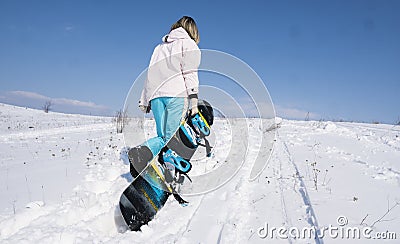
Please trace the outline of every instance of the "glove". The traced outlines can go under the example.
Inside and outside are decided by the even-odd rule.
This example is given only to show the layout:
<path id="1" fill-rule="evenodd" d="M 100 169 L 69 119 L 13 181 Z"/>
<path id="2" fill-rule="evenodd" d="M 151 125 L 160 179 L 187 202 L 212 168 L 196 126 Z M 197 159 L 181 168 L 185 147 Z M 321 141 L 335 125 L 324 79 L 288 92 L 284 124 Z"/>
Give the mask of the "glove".
<path id="1" fill-rule="evenodd" d="M 151 106 L 149 105 L 147 106 L 143 105 L 139 105 L 139 109 L 144 113 L 149 113 L 151 109 Z"/>
<path id="2" fill-rule="evenodd" d="M 197 95 L 195 98 L 194 96 L 190 98 L 190 104 L 191 116 L 193 116 L 199 112 L 198 109 L 198 100 Z"/>

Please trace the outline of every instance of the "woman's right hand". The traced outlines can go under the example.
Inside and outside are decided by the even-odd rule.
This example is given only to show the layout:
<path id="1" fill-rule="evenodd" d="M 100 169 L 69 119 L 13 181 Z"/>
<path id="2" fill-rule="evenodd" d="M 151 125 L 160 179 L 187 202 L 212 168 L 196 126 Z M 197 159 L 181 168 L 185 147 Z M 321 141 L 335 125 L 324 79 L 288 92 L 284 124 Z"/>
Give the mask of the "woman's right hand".
<path id="1" fill-rule="evenodd" d="M 150 106 L 140 105 L 139 104 L 139 109 L 144 113 L 149 113 L 151 109 L 151 107 Z"/>
<path id="2" fill-rule="evenodd" d="M 198 100 L 197 96 L 194 96 L 190 98 L 190 105 L 191 109 L 189 110 L 191 110 L 191 114 L 189 115 L 193 116 L 199 112 L 198 109 Z"/>

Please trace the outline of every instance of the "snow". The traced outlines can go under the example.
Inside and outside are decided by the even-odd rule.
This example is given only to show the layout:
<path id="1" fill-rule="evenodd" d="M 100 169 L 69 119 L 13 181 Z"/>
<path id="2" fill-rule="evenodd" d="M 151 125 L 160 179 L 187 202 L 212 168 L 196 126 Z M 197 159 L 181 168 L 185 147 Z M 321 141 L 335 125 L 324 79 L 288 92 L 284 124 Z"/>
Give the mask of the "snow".
<path id="1" fill-rule="evenodd" d="M 242 161 L 243 165 L 230 181 L 210 193 L 184 197 L 191 202 L 187 207 L 182 207 L 171 197 L 153 220 L 139 232 L 128 232 L 118 209 L 119 197 L 132 179 L 130 175 L 123 135 L 117 133 L 111 118 L 53 113 L 0 104 L 0 243 L 144 243 L 270 243 L 364 243 L 365 239 L 334 238 L 325 232 L 325 238 L 298 238 L 291 236 L 284 238 L 265 236 L 267 229 L 278 228 L 295 229 L 314 228 L 319 234 L 331 225 L 339 227 L 338 219 L 344 223 L 343 227 L 372 228 L 372 233 L 395 232 L 400 239 L 400 200 L 400 127 L 391 125 L 320 121 L 294 121 L 276 118 L 277 128 L 261 129 L 257 120 L 244 121 L 240 118 L 230 121 L 217 119 L 212 132 L 214 136 L 211 141 L 215 147 L 212 159 L 203 159 L 200 152 L 191 173 L 195 176 L 231 165 L 229 161 Z M 251 181 L 252 163 L 257 156 L 258 140 L 265 132 L 275 136 L 272 154 L 262 153 L 266 167 L 259 177 Z M 145 129 L 147 137 L 153 135 L 154 121 L 148 120 L 143 123 L 134 120 L 128 125 L 133 133 Z M 230 145 L 232 135 L 248 137 L 248 145 Z M 382 240 L 368 240 L 368 243 L 380 243 Z M 242 129 L 249 122 L 248 130 Z M 138 144 L 144 138 L 136 138 Z M 232 157 L 228 162 L 223 161 L 228 157 Z M 386 240 L 393 243 L 397 240 Z"/>

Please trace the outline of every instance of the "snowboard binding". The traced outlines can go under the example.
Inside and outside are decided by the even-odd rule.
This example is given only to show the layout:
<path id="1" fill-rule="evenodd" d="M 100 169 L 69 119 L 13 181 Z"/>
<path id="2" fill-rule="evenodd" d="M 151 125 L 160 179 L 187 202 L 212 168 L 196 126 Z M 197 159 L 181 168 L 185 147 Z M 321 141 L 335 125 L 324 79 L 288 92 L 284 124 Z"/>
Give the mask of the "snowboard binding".
<path id="1" fill-rule="evenodd" d="M 169 149 L 163 154 L 163 159 L 164 163 L 167 163 L 173 165 L 175 169 L 184 174 L 189 172 L 192 166 L 191 163 L 177 154 L 173 150 Z"/>
<path id="2" fill-rule="evenodd" d="M 210 128 L 203 116 L 199 113 L 198 113 L 191 117 L 191 122 L 193 129 L 197 132 L 195 133 L 199 134 L 201 138 L 208 136 L 210 133 Z"/>

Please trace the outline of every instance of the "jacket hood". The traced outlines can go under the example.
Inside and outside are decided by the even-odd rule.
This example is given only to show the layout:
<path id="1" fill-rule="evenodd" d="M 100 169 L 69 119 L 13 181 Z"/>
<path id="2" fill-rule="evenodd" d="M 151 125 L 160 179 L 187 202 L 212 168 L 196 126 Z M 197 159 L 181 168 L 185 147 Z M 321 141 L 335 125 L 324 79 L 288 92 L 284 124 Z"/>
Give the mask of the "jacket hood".
<path id="1" fill-rule="evenodd" d="M 163 37 L 162 40 L 164 42 L 172 42 L 179 39 L 190 39 L 190 37 L 189 35 L 184 28 L 180 27 L 173 30 L 168 34 Z"/>

